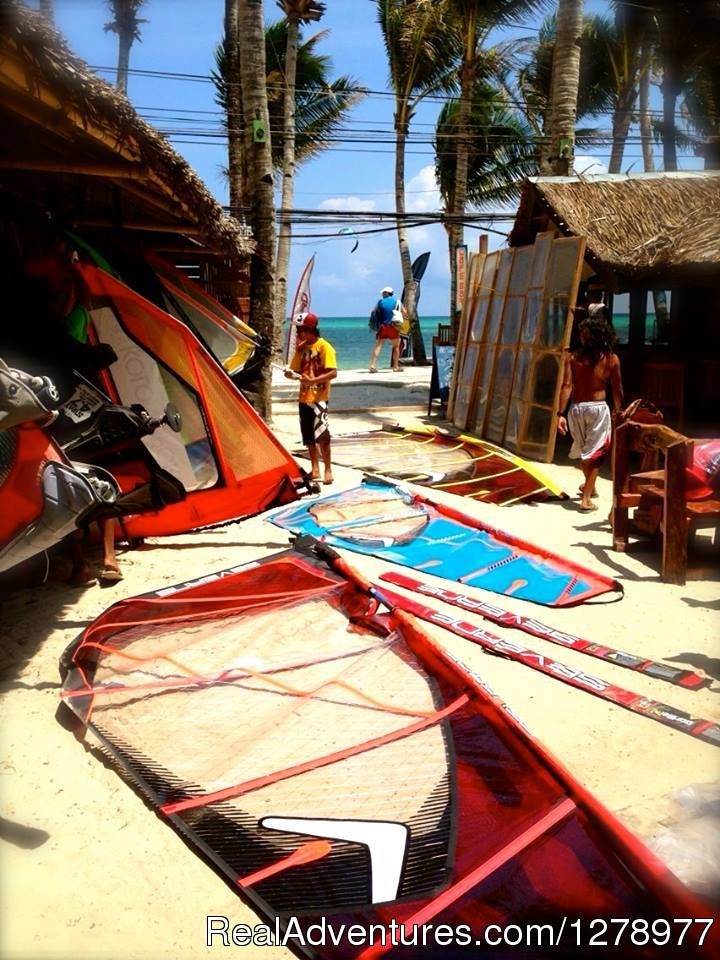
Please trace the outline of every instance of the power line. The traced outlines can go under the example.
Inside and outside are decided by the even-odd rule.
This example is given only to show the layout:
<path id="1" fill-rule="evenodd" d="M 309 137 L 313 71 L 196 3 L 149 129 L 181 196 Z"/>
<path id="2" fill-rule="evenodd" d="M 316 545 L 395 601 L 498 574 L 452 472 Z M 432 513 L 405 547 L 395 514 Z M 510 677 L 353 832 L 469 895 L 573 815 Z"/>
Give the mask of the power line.
<path id="1" fill-rule="evenodd" d="M 193 82 L 215 83 L 210 75 L 193 74 L 137 68 L 128 68 L 128 74 L 142 77 Z M 337 91 L 329 91 L 326 95 L 338 98 L 345 98 L 354 97 L 359 94 L 369 98 L 396 99 L 395 91 L 387 90 L 375 90 L 359 86 Z M 460 102 L 460 98 L 449 94 L 431 93 L 422 98 L 426 102 L 441 103 Z M 503 102 L 508 105 L 523 107 L 534 106 L 529 100 L 508 98 Z M 115 74 L 118 68 L 114 67 L 92 65 L 90 69 L 100 72 Z M 296 93 L 319 94 L 318 88 L 296 87 Z M 284 84 L 267 84 L 267 90 L 281 92 L 285 90 Z M 612 110 L 597 111 L 594 115 L 612 115 Z M 683 112 L 675 112 L 675 118 L 684 118 Z M 225 86 L 232 86 L 237 84 L 225 80 Z M 662 114 L 661 110 L 654 110 L 653 113 Z"/>

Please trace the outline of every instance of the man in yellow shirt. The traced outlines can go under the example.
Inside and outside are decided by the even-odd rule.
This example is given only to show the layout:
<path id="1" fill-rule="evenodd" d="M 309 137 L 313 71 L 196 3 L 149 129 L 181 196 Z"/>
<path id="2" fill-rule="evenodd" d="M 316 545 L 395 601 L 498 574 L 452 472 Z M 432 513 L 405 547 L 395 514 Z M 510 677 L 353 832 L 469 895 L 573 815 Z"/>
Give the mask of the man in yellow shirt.
<path id="1" fill-rule="evenodd" d="M 299 402 L 299 415 L 302 440 L 307 447 L 311 463 L 311 479 L 320 480 L 319 458 L 322 458 L 324 469 L 323 483 L 330 485 L 333 481 L 330 454 L 330 436 L 327 413 L 330 388 L 330 382 L 337 377 L 337 365 L 335 351 L 331 344 L 320 337 L 318 317 L 312 313 L 301 315 L 297 330 L 297 344 L 295 353 L 285 373 L 286 379 L 300 379 Z"/>

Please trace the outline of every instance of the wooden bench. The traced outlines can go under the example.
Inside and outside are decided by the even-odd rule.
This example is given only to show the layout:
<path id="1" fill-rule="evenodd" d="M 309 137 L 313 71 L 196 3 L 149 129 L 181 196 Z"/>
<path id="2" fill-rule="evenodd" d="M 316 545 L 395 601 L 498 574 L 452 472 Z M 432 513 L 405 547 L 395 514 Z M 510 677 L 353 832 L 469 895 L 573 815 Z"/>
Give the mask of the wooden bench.
<path id="1" fill-rule="evenodd" d="M 686 467 L 692 463 L 694 442 L 662 424 L 646 425 L 630 421 L 619 426 L 615 435 L 612 469 L 613 481 L 613 507 L 611 516 L 613 531 L 613 549 L 622 552 L 627 551 L 630 526 L 629 509 L 636 508 L 657 514 L 662 535 L 662 564 L 661 577 L 663 581 L 683 585 L 688 577 L 688 541 L 699 528 L 720 528 L 720 499 L 688 501 L 686 497 Z M 665 460 L 662 469 L 630 473 L 630 461 L 632 452 L 646 453 L 656 451 Z"/>

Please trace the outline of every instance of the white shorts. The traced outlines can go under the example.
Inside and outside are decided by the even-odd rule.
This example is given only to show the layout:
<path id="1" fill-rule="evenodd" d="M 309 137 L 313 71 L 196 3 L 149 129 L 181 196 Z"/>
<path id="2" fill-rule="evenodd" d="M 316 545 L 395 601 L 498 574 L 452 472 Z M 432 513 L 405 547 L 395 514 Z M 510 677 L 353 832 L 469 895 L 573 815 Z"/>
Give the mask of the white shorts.
<path id="1" fill-rule="evenodd" d="M 606 454 L 610 447 L 611 441 L 612 425 L 610 411 L 608 405 L 605 401 L 591 401 L 571 405 L 568 414 L 568 423 L 573 442 L 569 456 L 573 459 L 581 459 L 585 461 L 600 459 Z"/>

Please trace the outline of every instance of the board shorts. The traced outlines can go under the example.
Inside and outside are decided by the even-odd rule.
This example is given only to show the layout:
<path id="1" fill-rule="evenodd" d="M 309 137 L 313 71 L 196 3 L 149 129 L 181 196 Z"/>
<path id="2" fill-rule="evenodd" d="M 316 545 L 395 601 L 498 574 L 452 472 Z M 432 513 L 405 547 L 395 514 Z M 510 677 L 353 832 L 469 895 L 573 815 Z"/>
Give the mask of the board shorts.
<path id="1" fill-rule="evenodd" d="M 382 324 L 378 329 L 376 336 L 376 340 L 380 341 L 385 340 L 397 340 L 400 336 L 399 328 L 392 324 Z"/>
<path id="2" fill-rule="evenodd" d="M 319 401 L 311 404 L 299 402 L 299 415 L 302 441 L 305 446 L 328 442 L 331 440 L 329 429 L 327 410 L 328 406 L 327 401 Z"/>
<path id="3" fill-rule="evenodd" d="M 611 446 L 612 424 L 610 410 L 606 401 L 590 401 L 571 405 L 568 414 L 568 424 L 573 441 L 569 456 L 573 459 L 601 462 Z"/>

